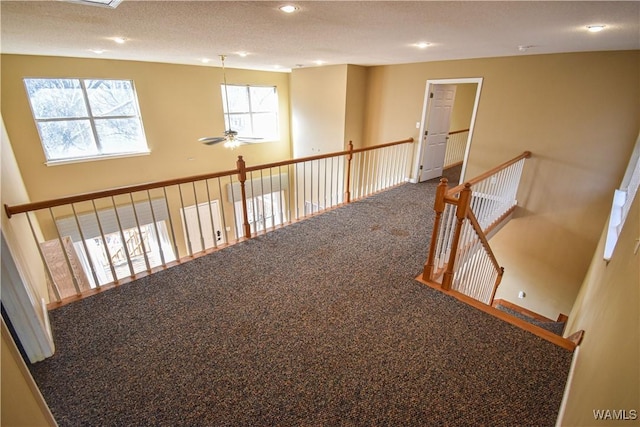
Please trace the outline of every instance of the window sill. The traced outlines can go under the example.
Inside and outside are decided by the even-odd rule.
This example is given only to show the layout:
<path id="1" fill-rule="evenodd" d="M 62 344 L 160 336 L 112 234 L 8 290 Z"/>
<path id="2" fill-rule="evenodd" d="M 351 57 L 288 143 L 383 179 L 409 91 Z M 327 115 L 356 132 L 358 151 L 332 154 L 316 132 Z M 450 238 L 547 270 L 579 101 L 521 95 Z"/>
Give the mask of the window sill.
<path id="1" fill-rule="evenodd" d="M 144 156 L 150 155 L 152 151 L 143 151 L 145 152 L 124 153 L 86 157 L 70 159 L 51 160 L 45 162 L 45 166 L 53 166 L 64 165 L 68 164 L 89 162 L 122 158 Z"/>

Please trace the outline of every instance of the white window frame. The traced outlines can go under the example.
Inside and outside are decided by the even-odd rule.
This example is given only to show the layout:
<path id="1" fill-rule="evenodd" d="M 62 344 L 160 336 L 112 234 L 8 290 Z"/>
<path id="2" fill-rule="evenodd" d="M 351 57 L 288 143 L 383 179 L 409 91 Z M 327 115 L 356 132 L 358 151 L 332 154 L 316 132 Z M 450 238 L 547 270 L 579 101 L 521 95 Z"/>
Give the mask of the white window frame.
<path id="1" fill-rule="evenodd" d="M 127 157 L 143 155 L 148 155 L 150 152 L 146 138 L 134 82 L 133 80 L 123 79 L 87 78 L 56 78 L 26 77 L 23 80 L 34 120 L 39 134 L 42 147 L 46 160 L 46 165 L 53 165 L 98 160 L 110 158 Z M 37 117 L 27 85 L 28 80 L 67 80 L 78 81 L 79 83 L 87 113 L 87 116 L 55 117 L 51 117 L 41 118 Z M 99 154 L 83 155 L 76 155 L 65 157 L 60 157 L 50 158 L 46 148 L 39 124 L 44 123 L 67 121 L 82 121 L 80 120 L 89 122 L 95 146 Z M 133 96 L 133 106 L 136 113 L 128 115 L 104 115 L 94 116 L 92 112 L 92 108 L 88 94 L 86 81 L 118 81 L 130 83 Z M 140 143 L 144 142 L 144 148 L 114 152 L 102 152 L 101 144 L 99 134 L 97 130 L 96 123 L 102 120 L 113 120 L 116 119 L 137 119 L 139 123 L 140 134 Z"/>
<path id="2" fill-rule="evenodd" d="M 620 234 L 627 218 L 630 209 L 640 187 L 640 135 L 637 140 L 633 151 L 624 177 L 620 189 L 615 189 L 609 220 L 603 258 L 608 262 L 610 261 L 614 251 Z"/>
<path id="3" fill-rule="evenodd" d="M 224 118 L 226 130 L 237 130 L 232 124 L 232 116 L 237 116 L 248 115 L 251 129 L 251 133 L 239 133 L 238 137 L 263 138 L 255 143 L 274 141 L 279 140 L 280 136 L 279 123 L 279 106 L 277 86 L 265 85 L 227 84 L 221 84 Z M 274 109 L 267 111 L 254 111 L 251 98 L 251 88 L 267 88 L 273 90 L 276 100 Z M 227 89 L 232 87 L 235 88 L 244 88 L 246 95 L 246 103 L 249 107 L 249 111 L 228 111 L 228 106 L 234 104 L 226 100 Z M 256 125 L 255 116 L 262 114 L 272 114 L 275 116 L 274 120 L 275 134 L 267 135 L 261 133 L 260 129 L 256 129 Z"/>

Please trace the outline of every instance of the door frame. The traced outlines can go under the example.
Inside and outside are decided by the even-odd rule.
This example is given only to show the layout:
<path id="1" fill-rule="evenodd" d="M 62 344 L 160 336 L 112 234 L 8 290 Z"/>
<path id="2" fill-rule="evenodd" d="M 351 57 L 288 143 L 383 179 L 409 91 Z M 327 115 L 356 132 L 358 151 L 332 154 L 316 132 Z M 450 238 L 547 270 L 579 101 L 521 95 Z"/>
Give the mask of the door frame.
<path id="1" fill-rule="evenodd" d="M 472 139 L 479 103 L 482 88 L 483 78 L 478 76 L 477 78 L 438 79 L 428 79 L 426 83 L 423 107 L 421 118 L 418 143 L 414 157 L 414 164 L 412 172 L 412 177 L 409 182 L 415 183 L 419 182 L 420 172 L 420 165 L 424 149 L 424 134 L 427 130 L 427 116 L 430 105 L 430 99 L 429 95 L 433 85 L 456 84 L 476 83 L 476 92 L 466 145 L 461 174 L 461 178 L 465 176 L 468 157 L 470 149 L 470 143 Z"/>

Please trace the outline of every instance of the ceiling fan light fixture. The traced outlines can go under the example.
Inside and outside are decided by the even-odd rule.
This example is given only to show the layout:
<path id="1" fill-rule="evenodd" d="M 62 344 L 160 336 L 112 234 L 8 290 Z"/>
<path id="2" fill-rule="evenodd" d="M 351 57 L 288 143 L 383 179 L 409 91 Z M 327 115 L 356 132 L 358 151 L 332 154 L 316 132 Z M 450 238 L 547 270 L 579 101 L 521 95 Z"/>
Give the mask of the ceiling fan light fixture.
<path id="1" fill-rule="evenodd" d="M 225 141 L 223 145 L 225 148 L 232 149 L 238 148 L 241 144 L 241 142 L 232 136 L 229 136 Z"/>

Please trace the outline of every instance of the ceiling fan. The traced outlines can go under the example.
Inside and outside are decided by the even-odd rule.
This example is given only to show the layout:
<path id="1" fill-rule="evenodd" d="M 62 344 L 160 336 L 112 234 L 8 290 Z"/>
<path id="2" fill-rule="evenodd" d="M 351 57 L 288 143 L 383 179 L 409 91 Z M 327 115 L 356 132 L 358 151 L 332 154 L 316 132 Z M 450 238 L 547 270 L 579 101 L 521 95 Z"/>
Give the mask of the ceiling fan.
<path id="1" fill-rule="evenodd" d="M 236 148 L 241 145 L 246 144 L 255 143 L 263 138 L 243 137 L 238 136 L 238 132 L 230 128 L 224 131 L 224 135 L 216 137 L 204 137 L 197 140 L 207 145 L 213 145 L 224 142 L 224 148 Z M 226 55 L 219 55 L 222 65 L 225 96 L 226 108 L 227 114 L 230 110 L 229 105 L 229 98 L 227 88 L 225 63 Z M 229 124 L 230 126 L 230 119 Z"/>

